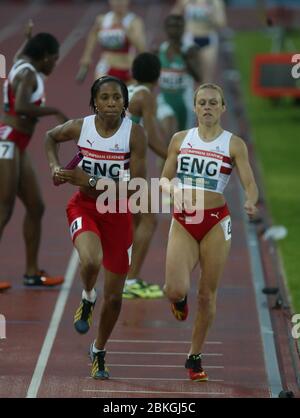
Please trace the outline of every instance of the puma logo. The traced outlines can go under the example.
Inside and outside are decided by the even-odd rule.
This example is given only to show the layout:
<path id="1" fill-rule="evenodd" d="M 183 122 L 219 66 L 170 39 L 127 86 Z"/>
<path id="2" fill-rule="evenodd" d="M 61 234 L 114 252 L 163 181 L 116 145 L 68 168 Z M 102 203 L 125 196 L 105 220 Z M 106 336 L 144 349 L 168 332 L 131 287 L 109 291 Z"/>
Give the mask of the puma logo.
<path id="1" fill-rule="evenodd" d="M 96 141 L 91 142 L 91 141 L 87 139 L 87 141 L 91 146 L 92 147 L 94 142 Z"/>
<path id="2" fill-rule="evenodd" d="M 213 217 L 217 217 L 215 218 L 219 219 L 219 213 L 218 211 L 215 215 L 215 213 L 211 213 L 212 218 Z"/>

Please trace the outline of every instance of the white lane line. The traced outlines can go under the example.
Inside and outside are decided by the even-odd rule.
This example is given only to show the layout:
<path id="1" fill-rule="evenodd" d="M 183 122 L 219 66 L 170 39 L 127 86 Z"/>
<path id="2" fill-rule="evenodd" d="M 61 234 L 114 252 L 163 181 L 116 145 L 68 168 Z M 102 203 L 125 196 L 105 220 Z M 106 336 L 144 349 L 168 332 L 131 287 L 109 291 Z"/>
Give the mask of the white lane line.
<path id="1" fill-rule="evenodd" d="M 38 392 L 55 339 L 62 316 L 72 285 L 79 263 L 77 251 L 74 249 L 70 258 L 65 275 L 65 281 L 60 291 L 43 345 L 27 392 L 27 398 L 33 398 L 37 397 Z M 88 20 L 92 21 L 95 10 L 95 5 L 91 5 L 76 26 L 70 33 L 60 47 L 60 55 L 59 64 L 71 50 L 83 34 L 80 28 L 82 24 L 85 31 L 87 28 L 87 24 Z"/>
<path id="2" fill-rule="evenodd" d="M 159 355 L 165 356 L 163 355 L 171 356 L 178 355 L 183 356 L 187 354 L 185 353 L 178 353 L 170 352 L 172 353 L 166 352 L 138 352 L 112 351 L 108 351 L 109 356 L 110 355 L 112 354 L 123 355 Z M 209 356 L 213 356 L 220 357 L 224 355 L 220 353 L 208 353 L 206 354 L 204 353 L 201 355 L 206 357 Z"/>
<path id="3" fill-rule="evenodd" d="M 165 340 L 136 340 L 116 339 L 112 339 L 107 343 L 143 343 L 168 344 L 189 344 L 192 342 L 190 341 L 185 341 Z M 208 341 L 204 343 L 210 345 L 211 344 L 220 345 L 223 343 L 219 341 Z"/>
<path id="4" fill-rule="evenodd" d="M 13 18 L 13 22 L 4 27 L 0 30 L 0 42 L 4 41 L 12 36 L 21 29 L 21 26 L 24 26 L 27 20 L 34 17 L 41 9 L 43 6 L 39 0 L 38 0 L 34 2 L 27 8 L 24 11 Z"/>
<path id="5" fill-rule="evenodd" d="M 187 379 L 173 378 L 150 378 L 146 377 L 144 378 L 138 377 L 140 378 L 130 377 L 114 377 L 109 380 L 111 381 L 122 380 L 126 380 L 126 381 L 130 380 L 143 381 L 178 381 L 187 383 L 188 381 Z M 209 382 L 220 383 L 224 382 L 224 380 L 218 379 L 209 379 Z M 93 378 L 89 376 L 85 379 L 95 380 Z"/>
<path id="6" fill-rule="evenodd" d="M 59 64 L 62 59 L 67 55 L 81 38 L 85 36 L 86 33 L 91 26 L 95 17 L 99 11 L 99 5 L 93 3 L 88 9 L 80 21 L 70 33 L 64 41 L 60 48 L 60 57 L 57 64 Z"/>
<path id="7" fill-rule="evenodd" d="M 158 365 L 146 364 L 148 365 L 142 364 L 117 364 L 113 363 L 115 364 L 108 364 L 109 367 L 133 367 L 138 368 L 136 367 L 143 368 L 149 367 L 154 368 L 181 368 L 184 366 L 180 365 Z M 205 369 L 224 369 L 224 366 L 206 366 L 205 364 Z M 88 366 L 91 367 L 92 365 L 92 363 L 88 363 Z"/>
<path id="8" fill-rule="evenodd" d="M 73 250 L 69 263 L 66 270 L 64 283 L 60 291 L 50 323 L 35 369 L 26 396 L 28 398 L 36 398 L 47 364 L 51 351 L 64 310 L 79 263 L 78 258 L 77 251 Z"/>
<path id="9" fill-rule="evenodd" d="M 120 393 L 120 394 L 124 393 L 141 394 L 156 394 L 161 395 L 166 394 L 187 395 L 206 395 L 215 396 L 222 395 L 220 396 L 227 395 L 223 392 L 188 392 L 159 391 L 133 391 L 127 390 L 129 391 L 123 390 L 113 390 L 113 393 Z M 111 392 L 107 390 L 88 390 L 84 389 L 83 392 L 104 393 L 110 393 L 111 395 Z"/>

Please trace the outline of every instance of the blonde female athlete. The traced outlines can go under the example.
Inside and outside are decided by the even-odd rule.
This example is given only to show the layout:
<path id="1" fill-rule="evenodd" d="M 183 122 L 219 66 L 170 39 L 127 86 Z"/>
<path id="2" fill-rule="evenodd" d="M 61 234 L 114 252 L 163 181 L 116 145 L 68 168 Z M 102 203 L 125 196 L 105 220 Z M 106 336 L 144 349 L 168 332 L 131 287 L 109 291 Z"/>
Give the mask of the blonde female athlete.
<path id="1" fill-rule="evenodd" d="M 201 268 L 197 299 L 197 311 L 193 327 L 191 347 L 185 365 L 189 372 L 190 380 L 203 381 L 208 379 L 207 373 L 202 369 L 201 354 L 207 333 L 215 317 L 217 290 L 230 249 L 231 237 L 231 223 L 230 216 L 223 192 L 229 180 L 233 167 L 237 168 L 238 174 L 245 192 L 244 208 L 249 217 L 255 216 L 258 191 L 249 162 L 246 145 L 242 139 L 223 129 L 220 123 L 221 116 L 225 110 L 224 96 L 221 88 L 214 84 L 202 84 L 196 91 L 194 98 L 194 106 L 199 126 L 189 130 L 178 132 L 173 136 L 162 175 L 162 190 L 173 195 L 174 205 L 178 212 L 174 213 L 169 235 L 166 262 L 166 271 L 165 292 L 171 303 L 173 313 L 178 320 L 186 320 L 188 313 L 187 295 L 190 287 L 190 275 L 196 264 L 200 262 Z M 192 189 L 192 199 L 197 198 L 196 193 L 203 192 L 202 207 L 198 206 L 193 216 L 187 212 L 191 204 L 186 196 L 187 189 Z M 169 179 L 178 178 L 178 187 L 170 185 Z"/>

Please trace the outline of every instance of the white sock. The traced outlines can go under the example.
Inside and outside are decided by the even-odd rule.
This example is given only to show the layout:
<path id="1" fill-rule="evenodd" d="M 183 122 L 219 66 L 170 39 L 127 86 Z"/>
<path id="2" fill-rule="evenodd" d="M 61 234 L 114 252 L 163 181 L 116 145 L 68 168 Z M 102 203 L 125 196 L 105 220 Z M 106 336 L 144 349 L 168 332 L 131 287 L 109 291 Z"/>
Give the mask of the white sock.
<path id="1" fill-rule="evenodd" d="M 94 303 L 96 300 L 97 295 L 95 290 L 94 288 L 90 291 L 83 290 L 82 293 L 82 298 L 87 300 L 88 301 L 92 303 Z"/>
<path id="2" fill-rule="evenodd" d="M 130 285 L 131 285 L 137 282 L 137 279 L 126 279 L 126 280 L 125 284 Z"/>
<path id="3" fill-rule="evenodd" d="M 97 349 L 95 345 L 95 341 L 94 341 L 92 349 L 94 353 L 97 353 L 105 351 L 105 349 L 100 349 L 102 350 Z"/>

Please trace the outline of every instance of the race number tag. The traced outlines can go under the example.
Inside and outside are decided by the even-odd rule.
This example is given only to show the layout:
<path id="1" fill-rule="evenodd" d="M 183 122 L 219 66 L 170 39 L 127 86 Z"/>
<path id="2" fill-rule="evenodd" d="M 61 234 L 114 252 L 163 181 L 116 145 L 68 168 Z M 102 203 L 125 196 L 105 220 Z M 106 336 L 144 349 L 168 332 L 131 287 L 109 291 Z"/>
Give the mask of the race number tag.
<path id="1" fill-rule="evenodd" d="M 232 232 L 231 225 L 231 218 L 229 217 L 222 221 L 221 220 L 221 225 L 223 229 L 225 240 L 227 241 L 231 239 Z"/>
<path id="2" fill-rule="evenodd" d="M 81 229 L 82 229 L 82 217 L 78 217 L 72 222 L 70 226 L 70 230 L 71 238 L 73 239 L 74 234 Z"/>
<path id="3" fill-rule="evenodd" d="M 13 159 L 14 155 L 15 144 L 13 142 L 9 141 L 0 141 L 0 159 Z"/>

